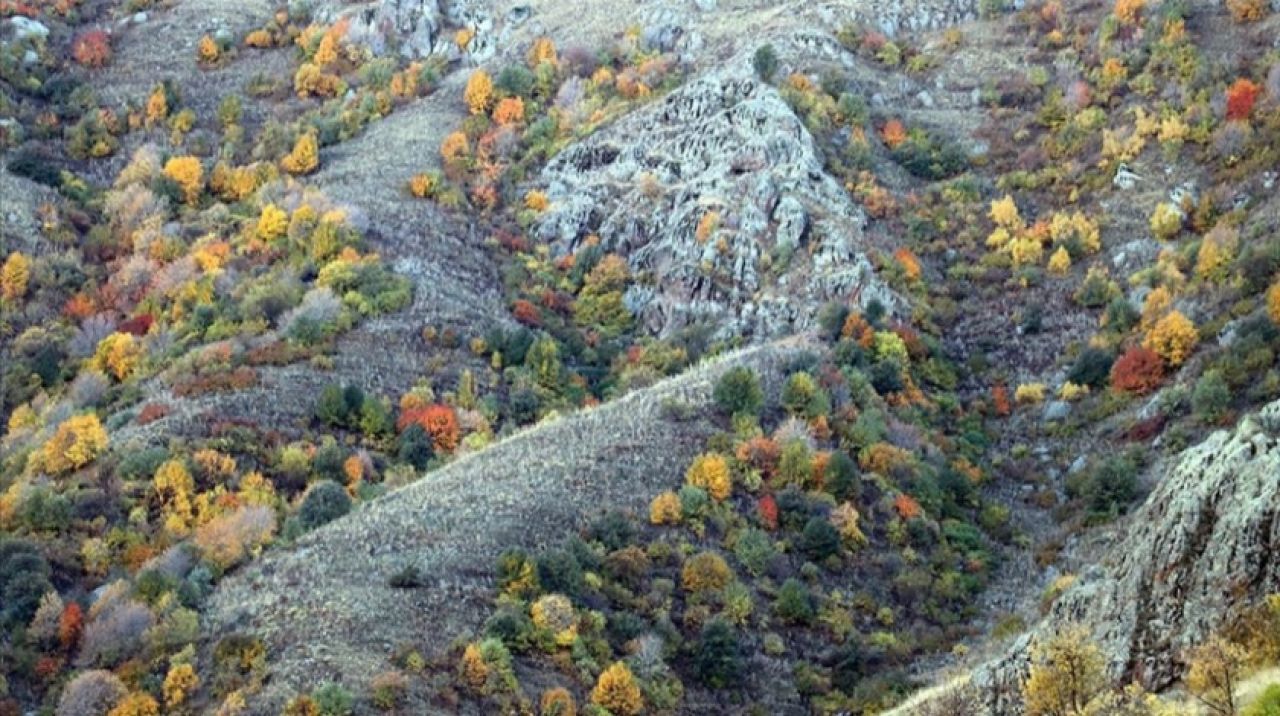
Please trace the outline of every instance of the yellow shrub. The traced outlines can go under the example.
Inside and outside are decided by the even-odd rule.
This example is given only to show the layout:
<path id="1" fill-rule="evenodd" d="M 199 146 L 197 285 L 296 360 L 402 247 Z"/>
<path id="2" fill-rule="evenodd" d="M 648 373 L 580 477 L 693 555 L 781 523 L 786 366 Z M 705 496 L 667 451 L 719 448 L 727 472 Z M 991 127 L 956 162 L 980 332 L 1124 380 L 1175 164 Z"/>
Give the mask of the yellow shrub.
<path id="1" fill-rule="evenodd" d="M 1145 6 L 1147 0 L 1116 0 L 1114 7 L 1114 13 L 1117 19 L 1126 24 L 1133 24 L 1137 23 Z"/>
<path id="2" fill-rule="evenodd" d="M 1049 232 L 1051 240 L 1056 244 L 1061 244 L 1073 241 L 1077 242 L 1085 252 L 1091 254 L 1096 253 L 1101 249 L 1100 232 L 1098 225 L 1082 212 L 1077 211 L 1069 214 L 1065 213 L 1054 213 L 1049 225 Z"/>
<path id="3" fill-rule="evenodd" d="M 475 33 L 471 28 L 461 28 L 455 34 L 454 41 L 459 50 L 466 51 L 474 37 Z"/>
<path id="4" fill-rule="evenodd" d="M 15 251 L 9 255 L 0 271 L 0 295 L 8 302 L 22 297 L 27 293 L 30 271 L 30 261 L 24 254 Z"/>
<path id="5" fill-rule="evenodd" d="M 42 469 L 52 474 L 57 474 L 80 468 L 90 463 L 106 450 L 108 443 L 108 437 L 95 414 L 84 414 L 71 417 L 59 425 L 53 436 L 32 458 L 37 469 Z"/>
<path id="6" fill-rule="evenodd" d="M 192 499 L 195 488 L 194 479 L 181 460 L 168 460 L 158 468 L 153 478 L 153 487 L 161 503 L 165 518 L 165 529 L 174 535 L 185 535 L 194 520 L 194 511 Z"/>
<path id="7" fill-rule="evenodd" d="M 145 109 L 146 125 L 151 126 L 163 121 L 169 115 L 169 110 L 166 93 L 161 85 L 157 85 L 150 94 L 147 101 Z"/>
<path id="8" fill-rule="evenodd" d="M 420 173 L 415 175 L 411 178 L 409 183 L 410 193 L 417 198 L 429 198 L 434 195 L 438 188 L 433 176 L 425 173 Z"/>
<path id="9" fill-rule="evenodd" d="M 655 525 L 678 524 L 681 519 L 681 505 L 677 494 L 671 491 L 667 491 L 660 494 L 653 499 L 650 505 L 650 522 Z"/>
<path id="10" fill-rule="evenodd" d="M 1268 315 L 1273 322 L 1280 326 L 1280 281 L 1276 281 L 1269 289 L 1266 295 L 1266 303 Z"/>
<path id="11" fill-rule="evenodd" d="M 488 678 L 489 667 L 485 662 L 479 647 L 476 643 L 470 643 L 465 647 L 460 666 L 460 675 L 465 686 L 477 692 L 483 690 Z"/>
<path id="12" fill-rule="evenodd" d="M 159 716 L 160 712 L 159 705 L 154 698 L 144 692 L 136 692 L 129 695 L 112 709 L 108 712 L 107 716 Z"/>
<path id="13" fill-rule="evenodd" d="M 706 490 L 715 501 L 723 501 L 731 495 L 732 485 L 728 463 L 724 456 L 714 453 L 707 453 L 697 457 L 686 472 L 686 484 Z"/>
<path id="14" fill-rule="evenodd" d="M 135 369 L 142 356 L 142 349 L 132 334 L 116 332 L 106 337 L 97 346 L 91 365 L 98 370 L 113 376 L 119 381 L 125 380 Z"/>
<path id="15" fill-rule="evenodd" d="M 1067 274 L 1071 266 L 1071 260 L 1069 254 L 1064 247 L 1060 246 L 1051 256 L 1048 263 L 1048 269 L 1051 274 L 1061 276 Z"/>
<path id="16" fill-rule="evenodd" d="M 1195 325 L 1179 311 L 1174 310 L 1159 320 L 1147 335 L 1143 343 L 1144 347 L 1158 354 L 1173 366 L 1179 366 L 1191 355 L 1200 339 Z"/>
<path id="17" fill-rule="evenodd" d="M 572 695 L 568 690 L 562 687 L 545 690 L 540 699 L 539 709 L 541 716 L 577 716 L 577 707 Z"/>
<path id="18" fill-rule="evenodd" d="M 1070 402 L 1076 401 L 1089 394 L 1090 391 L 1088 385 L 1079 385 L 1068 381 L 1061 386 L 1058 392 L 1058 397 L 1063 400 Z"/>
<path id="19" fill-rule="evenodd" d="M 197 48 L 197 58 L 199 62 L 206 64 L 211 64 L 215 63 L 220 59 L 221 51 L 217 42 L 212 36 L 205 34 L 200 38 Z"/>
<path id="20" fill-rule="evenodd" d="M 264 241 L 273 241 L 286 235 L 289 222 L 289 216 L 287 212 L 273 204 L 269 204 L 263 207 L 258 221 L 256 233 L 257 237 Z"/>
<path id="21" fill-rule="evenodd" d="M 1171 203 L 1160 203 L 1150 217 L 1150 228 L 1152 232 L 1158 239 L 1167 240 L 1174 238 L 1182 229 L 1184 218 L 1180 210 Z"/>
<path id="22" fill-rule="evenodd" d="M 483 115 L 488 113 L 493 102 L 493 85 L 488 73 L 480 68 L 471 74 L 464 91 L 464 100 L 468 107 L 471 114 L 476 115 Z"/>
<path id="23" fill-rule="evenodd" d="M 163 173 L 175 182 L 182 188 L 185 201 L 190 204 L 194 204 L 198 199 L 203 187 L 203 169 L 198 158 L 191 156 L 182 156 L 169 159 L 164 166 Z"/>
<path id="24" fill-rule="evenodd" d="M 457 165 L 470 154 L 470 148 L 467 136 L 462 131 L 456 131 L 446 136 L 442 142 L 440 151 L 443 162 L 446 167 Z"/>
<path id="25" fill-rule="evenodd" d="M 605 709 L 615 716 L 637 716 L 644 710 L 644 701 L 639 687 L 629 668 L 622 662 L 615 662 L 600 675 L 591 695 L 592 703 Z"/>
<path id="26" fill-rule="evenodd" d="M 1270 11 L 1267 0 L 1226 0 L 1226 4 L 1231 13 L 1234 20 L 1241 23 L 1258 21 L 1264 19 Z"/>
<path id="27" fill-rule="evenodd" d="M 281 165 L 284 170 L 294 175 L 305 175 L 314 172 L 319 165 L 318 152 L 318 143 L 314 132 L 307 132 L 298 138 L 291 152 L 281 160 Z"/>
<path id="28" fill-rule="evenodd" d="M 173 709 L 184 703 L 189 695 L 193 693 L 199 684 L 199 678 L 191 664 L 179 664 L 170 668 L 163 683 L 163 693 L 166 708 Z"/>
<path id="29" fill-rule="evenodd" d="M 1022 384 L 1017 387 L 1015 391 L 1015 401 L 1020 404 L 1038 404 L 1044 401 L 1046 390 L 1046 386 L 1042 383 L 1032 383 L 1030 384 Z"/>
<path id="30" fill-rule="evenodd" d="M 251 31 L 245 38 L 245 45 L 251 47 L 263 49 L 272 47 L 275 44 L 271 33 L 262 29 Z"/>
<path id="31" fill-rule="evenodd" d="M 530 50 L 527 57 L 529 66 L 535 69 L 541 64 L 545 62 L 555 65 L 558 61 L 557 51 L 552 39 L 545 37 L 541 37 L 535 41 Z"/>
<path id="32" fill-rule="evenodd" d="M 538 212 L 543 212 L 548 208 L 549 204 L 547 196 L 544 192 L 536 190 L 530 190 L 525 197 L 524 204 L 527 209 Z"/>
<path id="33" fill-rule="evenodd" d="M 1043 246 L 1039 240 L 1033 237 L 1028 236 L 1015 239 L 1009 245 L 1009 252 L 1015 266 L 1038 265 L 1043 257 Z"/>
<path id="34" fill-rule="evenodd" d="M 1007 195 L 1001 199 L 991 202 L 989 215 L 992 220 L 1000 227 L 1012 230 L 1020 229 L 1023 225 L 1017 206 L 1012 196 Z"/>
<path id="35" fill-rule="evenodd" d="M 724 588 L 733 579 L 733 573 L 726 561 L 718 553 L 705 551 L 697 554 L 685 561 L 681 573 L 681 584 L 686 591 L 693 592 L 712 591 Z"/>

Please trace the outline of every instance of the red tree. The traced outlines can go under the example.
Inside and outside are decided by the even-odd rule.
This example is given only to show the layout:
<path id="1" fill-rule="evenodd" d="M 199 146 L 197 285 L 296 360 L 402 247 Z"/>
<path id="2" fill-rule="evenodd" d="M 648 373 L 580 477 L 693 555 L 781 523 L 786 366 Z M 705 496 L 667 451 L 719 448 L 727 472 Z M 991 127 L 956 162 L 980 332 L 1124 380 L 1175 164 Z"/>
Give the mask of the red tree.
<path id="1" fill-rule="evenodd" d="M 108 35 L 103 30 L 90 30 L 78 35 L 72 43 L 72 55 L 76 62 L 83 66 L 95 68 L 106 66 L 111 56 L 111 49 Z"/>
<path id="2" fill-rule="evenodd" d="M 766 528 L 770 530 L 775 530 L 778 526 L 778 507 L 775 498 L 770 494 L 766 494 L 758 500 L 758 511 L 761 521 Z"/>
<path id="3" fill-rule="evenodd" d="M 460 429 L 456 413 L 452 407 L 440 404 L 435 404 L 403 411 L 398 421 L 398 428 L 402 431 L 410 425 L 417 423 L 432 437 L 436 451 L 452 452 L 458 445 L 460 437 Z"/>
<path id="4" fill-rule="evenodd" d="M 1111 373 L 1111 383 L 1117 389 L 1139 394 L 1147 393 L 1159 386 L 1164 378 L 1164 362 L 1157 353 L 1141 346 L 1135 346 L 1127 351 L 1114 363 Z"/>
<path id="5" fill-rule="evenodd" d="M 1226 115 L 1228 120 L 1248 120 L 1251 115 L 1257 99 L 1261 91 L 1260 86 L 1246 78 L 1239 78 L 1227 89 L 1227 106 Z"/>

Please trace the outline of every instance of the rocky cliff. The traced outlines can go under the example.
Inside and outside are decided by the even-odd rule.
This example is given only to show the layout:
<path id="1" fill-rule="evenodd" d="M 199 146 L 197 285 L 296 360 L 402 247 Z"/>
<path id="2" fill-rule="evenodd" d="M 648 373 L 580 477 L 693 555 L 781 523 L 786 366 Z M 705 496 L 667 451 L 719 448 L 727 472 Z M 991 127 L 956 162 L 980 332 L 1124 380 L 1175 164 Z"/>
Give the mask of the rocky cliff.
<path id="1" fill-rule="evenodd" d="M 1071 622 L 1086 625 L 1108 658 L 1108 674 L 1117 681 L 1137 680 L 1149 688 L 1165 688 L 1182 674 L 1185 650 L 1200 643 L 1241 608 L 1280 590 L 1280 565 L 1271 556 L 1280 543 L 1280 401 L 1243 420 L 1232 430 L 1218 431 L 1177 458 L 1103 560 L 1080 575 L 1079 581 L 1056 600 L 1049 614 L 1035 630 L 1019 639 L 1003 656 L 977 670 L 973 678 L 989 714 L 1018 714 L 1019 683 L 1025 674 L 1030 644 L 1036 638 Z"/>

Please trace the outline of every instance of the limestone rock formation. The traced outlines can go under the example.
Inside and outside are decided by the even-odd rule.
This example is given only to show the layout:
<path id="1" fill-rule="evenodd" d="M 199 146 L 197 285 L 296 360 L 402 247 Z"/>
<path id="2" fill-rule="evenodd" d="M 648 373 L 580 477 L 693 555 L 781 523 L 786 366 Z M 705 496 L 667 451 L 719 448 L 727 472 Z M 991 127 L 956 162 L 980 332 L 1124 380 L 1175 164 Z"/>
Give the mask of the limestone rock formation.
<path id="1" fill-rule="evenodd" d="M 987 713 L 1017 714 L 1019 684 L 1024 674 L 1031 640 L 1069 622 L 1087 625 L 1108 658 L 1108 675 L 1117 680 L 1136 680 L 1151 688 L 1163 688 L 1182 675 L 1184 654 L 1218 628 L 1238 610 L 1280 590 L 1280 566 L 1272 556 L 1280 541 L 1280 402 L 1274 402 L 1254 416 L 1245 417 L 1233 430 L 1216 432 L 1199 445 L 1182 453 L 1101 563 L 1082 574 L 1078 583 L 1058 598 L 1048 616 L 1033 633 L 1021 638 L 1004 656 L 978 670 L 973 679 L 983 694 Z"/>
<path id="2" fill-rule="evenodd" d="M 895 296 L 874 278 L 872 266 L 862 252 L 865 214 L 824 170 L 812 136 L 774 89 L 756 81 L 745 68 L 708 74 L 557 155 L 540 176 L 553 206 L 539 220 L 535 231 L 561 253 L 572 253 L 595 234 L 606 249 L 627 257 L 642 286 L 627 298 L 650 330 L 664 334 L 701 322 L 711 323 L 720 335 L 778 336 L 807 328 L 824 302 L 838 297 L 896 305 Z"/>

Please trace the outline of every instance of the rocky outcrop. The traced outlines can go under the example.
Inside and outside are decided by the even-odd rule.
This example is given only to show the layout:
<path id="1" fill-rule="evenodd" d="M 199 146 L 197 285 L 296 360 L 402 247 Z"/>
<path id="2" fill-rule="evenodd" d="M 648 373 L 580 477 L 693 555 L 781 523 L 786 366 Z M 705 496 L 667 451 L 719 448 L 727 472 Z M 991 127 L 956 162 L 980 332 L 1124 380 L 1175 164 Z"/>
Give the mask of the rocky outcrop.
<path id="1" fill-rule="evenodd" d="M 1163 688 L 1182 675 L 1185 650 L 1200 643 L 1241 609 L 1280 589 L 1280 563 L 1271 556 L 1280 545 L 1280 401 L 1243 420 L 1234 430 L 1215 432 L 1201 444 L 1182 453 L 1102 562 L 1081 575 L 1078 583 L 1057 599 L 1050 613 L 1032 634 L 1023 637 L 1001 658 L 977 670 L 972 681 L 983 693 L 988 714 L 1018 714 L 1018 686 L 1026 670 L 1028 650 L 1034 638 L 1070 622 L 1086 625 L 1107 656 L 1109 674 L 1118 681 L 1136 680 L 1153 689 Z"/>
<path id="2" fill-rule="evenodd" d="M 829 299 L 879 301 L 893 307 L 896 298 L 874 278 L 872 267 L 862 252 L 865 214 L 825 171 L 812 137 L 777 92 L 742 69 L 706 75 L 557 155 L 543 171 L 539 183 L 545 185 L 552 207 L 540 217 L 534 231 L 563 255 L 578 250 L 591 236 L 598 236 L 606 249 L 626 256 L 641 285 L 628 295 L 629 304 L 650 330 L 665 335 L 691 324 L 711 323 L 720 335 L 779 336 L 808 328 L 816 311 Z"/>

